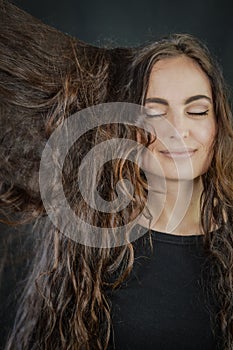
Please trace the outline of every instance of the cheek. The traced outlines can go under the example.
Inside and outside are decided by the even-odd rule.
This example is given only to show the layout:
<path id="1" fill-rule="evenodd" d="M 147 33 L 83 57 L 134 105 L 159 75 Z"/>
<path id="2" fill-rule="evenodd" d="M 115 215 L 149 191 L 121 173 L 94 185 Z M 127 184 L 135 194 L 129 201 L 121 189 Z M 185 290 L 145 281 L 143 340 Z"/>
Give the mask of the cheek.
<path id="1" fill-rule="evenodd" d="M 216 134 L 216 127 L 213 123 L 213 125 L 208 125 L 199 129 L 196 134 L 196 138 L 197 140 L 205 149 L 210 151 L 212 148 L 213 144 Z"/>

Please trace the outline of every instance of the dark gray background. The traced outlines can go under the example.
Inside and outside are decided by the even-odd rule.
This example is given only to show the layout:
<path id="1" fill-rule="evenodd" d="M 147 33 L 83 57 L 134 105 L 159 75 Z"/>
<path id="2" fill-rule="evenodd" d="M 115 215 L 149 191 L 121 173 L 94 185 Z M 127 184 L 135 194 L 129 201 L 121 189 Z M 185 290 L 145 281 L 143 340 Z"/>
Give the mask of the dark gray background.
<path id="1" fill-rule="evenodd" d="M 171 32 L 185 32 L 193 34 L 205 42 L 222 65 L 224 74 L 229 87 L 233 87 L 233 67 L 232 63 L 233 53 L 233 0 L 215 0 L 201 1 L 177 0 L 173 1 L 163 0 L 136 0 L 132 1 L 122 0 L 114 1 L 108 0 L 62 0 L 12 0 L 14 4 L 50 25 L 83 41 L 100 46 L 108 44 L 115 46 L 134 46 L 149 40 L 156 39 Z M 23 248 L 16 254 L 14 239 L 17 235 L 12 228 L 11 233 L 4 225 L 0 225 L 0 233 L 1 237 L 0 252 L 1 262 L 8 261 L 6 265 L 0 264 L 0 275 L 9 276 L 8 280 L 0 279 L 1 288 L 0 293 L 0 349 L 2 349 L 5 337 L 14 318 L 15 293 L 20 290 L 21 284 L 15 287 L 15 281 L 20 281 L 23 276 L 22 272 L 30 258 L 21 257 L 19 253 L 27 251 L 27 248 Z M 7 298 L 11 289 L 15 291 L 11 297 Z M 22 244 L 24 240 L 21 234 Z"/>
<path id="2" fill-rule="evenodd" d="M 14 4 L 50 25 L 83 41 L 100 46 L 110 43 L 114 46 L 134 46 L 149 40 L 158 38 L 171 32 L 185 32 L 193 34 L 205 42 L 212 52 L 218 59 L 223 68 L 224 75 L 229 85 L 233 86 L 233 69 L 232 65 L 233 49 L 233 0 L 209 0 L 205 1 L 197 0 L 192 1 L 186 0 L 140 0 L 129 1 L 125 0 L 112 1 L 110 0 L 57 0 L 13 0 Z"/>

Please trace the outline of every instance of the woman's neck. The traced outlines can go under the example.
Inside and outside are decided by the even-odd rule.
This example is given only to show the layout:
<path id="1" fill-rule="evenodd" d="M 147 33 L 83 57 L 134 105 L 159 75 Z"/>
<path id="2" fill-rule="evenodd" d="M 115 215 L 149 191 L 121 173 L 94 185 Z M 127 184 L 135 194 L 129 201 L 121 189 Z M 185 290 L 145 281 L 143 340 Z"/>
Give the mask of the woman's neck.
<path id="1" fill-rule="evenodd" d="M 151 222 L 146 216 L 142 216 L 140 224 L 143 226 L 162 232 L 172 233 L 178 235 L 185 235 L 202 234 L 200 226 L 200 200 L 203 187 L 201 177 L 194 180 L 183 181 L 166 180 L 166 190 L 161 190 L 162 186 L 160 186 L 160 191 L 156 191 L 155 189 L 150 189 L 148 193 L 148 198 L 147 207 L 152 218 Z"/>

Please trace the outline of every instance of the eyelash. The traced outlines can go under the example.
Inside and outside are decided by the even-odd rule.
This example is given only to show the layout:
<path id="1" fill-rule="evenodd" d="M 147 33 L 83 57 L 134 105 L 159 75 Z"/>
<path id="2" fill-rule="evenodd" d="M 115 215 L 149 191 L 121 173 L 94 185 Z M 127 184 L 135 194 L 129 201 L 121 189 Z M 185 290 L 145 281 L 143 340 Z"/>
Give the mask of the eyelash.
<path id="1" fill-rule="evenodd" d="M 195 113 L 187 112 L 188 115 L 195 116 L 203 116 L 208 115 L 209 110 L 207 110 L 203 112 Z M 161 117 L 167 115 L 165 114 L 147 114 L 146 112 L 146 117 L 152 118 L 153 117 Z"/>
<path id="2" fill-rule="evenodd" d="M 187 112 L 188 115 L 201 116 L 209 115 L 208 114 L 209 110 L 207 110 L 203 112 L 195 113 Z"/>
<path id="3" fill-rule="evenodd" d="M 146 117 L 150 118 L 157 117 L 161 117 L 166 115 L 164 114 L 146 114 Z"/>

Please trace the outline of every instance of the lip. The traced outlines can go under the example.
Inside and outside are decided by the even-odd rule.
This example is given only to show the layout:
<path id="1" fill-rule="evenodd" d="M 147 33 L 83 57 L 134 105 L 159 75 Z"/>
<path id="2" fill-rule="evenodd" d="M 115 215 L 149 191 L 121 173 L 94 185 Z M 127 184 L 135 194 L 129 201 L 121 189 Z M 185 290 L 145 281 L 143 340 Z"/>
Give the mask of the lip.
<path id="1" fill-rule="evenodd" d="M 168 150 L 163 150 L 159 151 L 160 153 L 169 158 L 183 158 L 181 159 L 189 158 L 193 156 L 197 150 L 196 149 L 192 149 L 188 148 L 184 150 Z"/>

